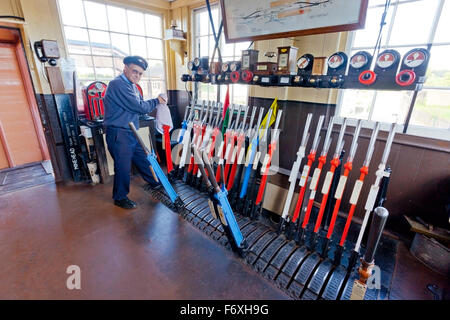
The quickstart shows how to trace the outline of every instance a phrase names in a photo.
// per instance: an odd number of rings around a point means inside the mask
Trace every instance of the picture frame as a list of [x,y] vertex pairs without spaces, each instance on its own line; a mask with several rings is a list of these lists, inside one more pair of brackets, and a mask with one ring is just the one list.
[[254,0],[250,1],[234,0],[220,0],[223,20],[225,39],[227,43],[247,41],[265,40],[270,39],[328,33],[354,30],[364,28],[368,4],[368,0],[311,0],[307,1],[285,0]]

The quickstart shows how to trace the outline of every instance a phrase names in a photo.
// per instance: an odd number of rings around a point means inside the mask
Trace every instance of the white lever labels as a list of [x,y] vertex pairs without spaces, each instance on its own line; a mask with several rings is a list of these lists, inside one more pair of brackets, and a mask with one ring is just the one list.
[[328,171],[326,175],[324,183],[322,189],[322,194],[327,194],[329,191],[333,176],[334,173],[330,171]]
[[350,200],[350,204],[355,205],[356,205],[361,191],[363,185],[363,181],[359,180],[358,179],[355,183],[354,187]]
[[302,187],[306,184],[306,180],[307,180],[310,168],[308,165],[305,165],[303,169],[302,175],[301,176],[299,185]]
[[338,185],[336,189],[335,195],[335,199],[341,199],[343,194],[344,189],[346,184],[347,178],[346,176],[342,175],[340,178]]
[[310,190],[316,190],[319,178],[321,171],[321,169],[317,168],[316,168],[313,174],[313,175],[310,186]]

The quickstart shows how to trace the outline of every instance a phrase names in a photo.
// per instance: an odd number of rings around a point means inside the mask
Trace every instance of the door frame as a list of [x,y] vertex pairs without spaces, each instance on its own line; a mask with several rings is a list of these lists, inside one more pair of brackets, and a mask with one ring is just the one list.
[[28,104],[38,141],[43,161],[46,160],[50,160],[50,156],[47,144],[45,138],[44,129],[42,123],[37,103],[35,91],[28,62],[25,51],[22,34],[23,30],[20,28],[8,26],[9,24],[0,23],[0,28],[2,31],[6,30],[10,37],[2,37],[2,33],[0,33],[0,42],[13,44],[15,53],[17,59],[22,80],[23,83]]

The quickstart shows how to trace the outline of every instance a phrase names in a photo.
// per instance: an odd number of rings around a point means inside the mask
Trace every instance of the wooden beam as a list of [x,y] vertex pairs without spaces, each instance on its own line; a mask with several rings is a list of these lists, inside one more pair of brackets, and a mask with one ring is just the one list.
[[8,143],[3,125],[2,124],[0,120],[0,139],[2,143],[6,156],[8,161],[9,167],[15,167],[15,163],[13,159],[13,155]]

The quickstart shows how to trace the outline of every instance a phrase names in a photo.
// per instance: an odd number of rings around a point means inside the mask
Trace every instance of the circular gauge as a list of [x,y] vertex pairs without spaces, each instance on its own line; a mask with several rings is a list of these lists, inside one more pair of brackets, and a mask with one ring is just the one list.
[[404,64],[409,67],[412,68],[416,68],[423,64],[425,62],[426,58],[425,52],[420,50],[416,49],[407,54],[405,58],[404,59]]
[[240,64],[241,63],[236,62],[232,62],[230,65],[230,70],[233,72],[239,70]]
[[338,53],[336,53],[329,57],[329,58],[327,63],[329,68],[336,69],[340,67],[344,64],[345,60],[345,59],[342,54]]
[[350,63],[351,67],[355,69],[360,69],[364,67],[368,64],[369,61],[368,56],[362,53],[357,53],[351,58]]
[[393,53],[385,52],[387,53],[383,53],[378,57],[377,61],[377,65],[381,68],[385,69],[390,67],[396,62],[396,58]]
[[188,64],[188,68],[191,72],[193,70],[194,64],[192,61],[189,61]]
[[223,63],[222,66],[222,72],[228,72],[229,70],[229,63]]
[[297,61],[297,67],[302,70],[306,68],[310,65],[311,61],[307,56],[301,56]]
[[199,67],[201,62],[199,58],[195,58],[193,61],[194,66],[198,68]]

